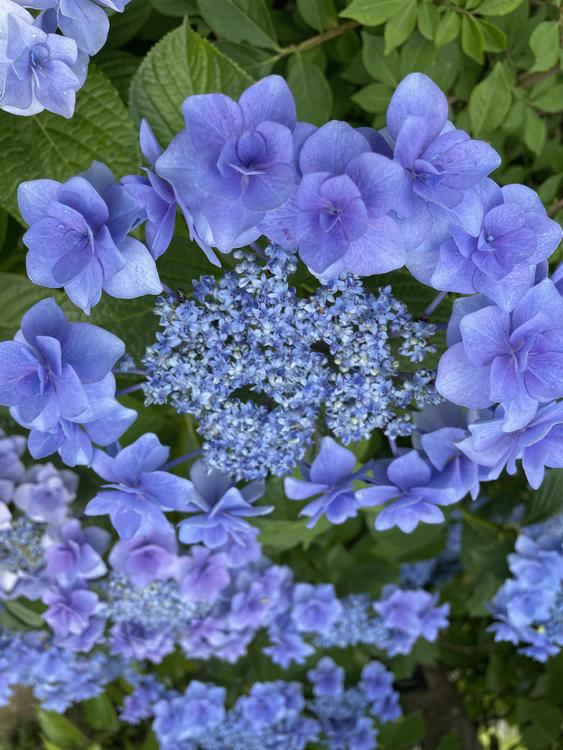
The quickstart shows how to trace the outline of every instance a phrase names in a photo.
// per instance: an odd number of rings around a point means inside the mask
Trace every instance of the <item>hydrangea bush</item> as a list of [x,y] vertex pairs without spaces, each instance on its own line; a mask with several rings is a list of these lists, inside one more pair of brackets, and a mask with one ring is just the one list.
[[[1,301],[0,387],[0,706],[0,747],[92,748],[162,748],[166,750],[311,749],[556,750],[563,735],[562,675],[563,624],[563,264],[559,265],[559,99],[555,5],[502,0],[440,4],[425,0],[299,0],[295,3],[232,0],[131,0],[130,4],[82,0],[30,3],[0,0],[0,139],[7,157],[0,178]],[[2,730],[2,716],[21,701],[35,717]],[[531,31],[526,51],[514,34],[514,24]]]

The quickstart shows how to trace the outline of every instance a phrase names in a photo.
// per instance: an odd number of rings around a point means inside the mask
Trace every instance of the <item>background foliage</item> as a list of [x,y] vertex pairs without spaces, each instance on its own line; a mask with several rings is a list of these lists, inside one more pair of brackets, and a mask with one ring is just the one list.
[[[383,128],[385,108],[396,85],[409,71],[423,71],[447,92],[455,125],[491,142],[504,159],[495,177],[500,183],[521,182],[537,189],[552,218],[563,218],[563,202],[557,197],[563,176],[561,45],[560,7],[554,0],[132,0],[123,15],[112,15],[109,43],[95,58],[72,121],[46,113],[23,119],[0,112],[0,334],[11,338],[25,309],[52,292],[32,285],[25,276],[22,227],[15,196],[19,181],[47,176],[62,180],[89,166],[93,158],[106,162],[118,176],[140,169],[136,127],[141,117],[147,118],[164,146],[182,126],[181,104],[188,94],[219,91],[236,96],[252,81],[274,71],[284,76],[295,94],[299,117],[319,125],[332,118]],[[521,477],[500,480],[487,486],[490,501],[476,512],[467,501],[462,508],[462,573],[442,590],[453,609],[452,626],[438,643],[391,661],[408,715],[395,726],[387,726],[381,737],[383,748],[402,750],[419,746],[436,750],[495,749],[560,750],[563,746],[563,657],[551,659],[546,668],[516,654],[512,646],[495,644],[484,629],[488,623],[485,604],[507,575],[506,556],[513,546],[518,526],[498,522],[498,517],[524,502],[524,522],[538,521],[563,510],[563,471],[554,471],[533,497]],[[272,480],[267,496],[279,506],[275,516],[261,521],[263,542],[271,556],[293,566],[302,580],[333,581],[340,593],[361,589],[376,594],[385,583],[397,579],[401,563],[436,555],[445,544],[446,527],[422,527],[409,536],[396,531],[374,534],[367,516],[330,529],[322,523],[309,532],[285,500],[280,481]],[[0,748],[91,749],[155,748],[149,730],[119,726],[115,706],[122,692],[117,685],[110,692],[79,707],[68,718],[45,712],[37,714],[25,695],[0,718]],[[105,297],[90,319],[124,337],[133,356],[139,357],[157,327],[150,298],[122,301]],[[126,436],[129,442],[145,431],[156,431],[181,453],[196,445],[192,421],[164,408],[146,408],[134,401],[142,415]],[[158,264],[162,279],[173,288],[189,289],[191,278],[213,271],[200,251],[180,234]],[[264,660],[255,656],[233,667],[211,662],[204,679],[225,681],[233,690],[279,674]],[[413,314],[420,313],[434,293],[397,271],[391,280],[396,294],[408,304]],[[184,685],[188,675],[202,677],[199,667],[175,656],[158,668]],[[379,447],[376,439],[354,447],[359,457],[373,456]],[[81,315],[60,295],[63,309],[76,320]],[[15,610],[11,614],[23,626],[31,614]],[[439,309],[445,321],[449,312],[447,302]],[[353,668],[355,654],[347,657]]]

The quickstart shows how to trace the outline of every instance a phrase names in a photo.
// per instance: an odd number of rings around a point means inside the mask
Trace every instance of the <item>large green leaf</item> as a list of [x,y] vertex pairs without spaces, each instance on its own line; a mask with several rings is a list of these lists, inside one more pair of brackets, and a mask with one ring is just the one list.
[[86,83],[78,95],[74,117],[69,120],[47,112],[32,117],[18,118],[0,111],[0,152],[2,156],[2,168],[0,172],[0,205],[20,220],[16,196],[17,187],[21,181],[47,177],[63,181],[88,168],[94,160],[105,162],[118,177],[137,170],[140,159],[137,142],[137,132],[117,91],[106,76],[91,64]]
[[289,61],[287,75],[287,82],[295,97],[297,112],[299,118],[317,125],[322,125],[330,118],[333,102],[331,87],[323,73],[318,67],[301,54],[294,54]]
[[498,62],[492,72],[480,83],[474,88],[469,101],[469,114],[473,131],[476,136],[488,135],[501,125],[509,111],[512,99],[512,93],[502,63]]
[[407,0],[353,0],[350,4],[340,15],[353,19],[366,26],[375,26],[385,22],[405,6]]
[[198,0],[199,9],[205,20],[216,34],[230,41],[248,43],[255,46],[273,49],[277,48],[277,42],[275,30],[271,16],[265,0]]
[[183,25],[166,35],[147,55],[132,81],[130,103],[131,112],[136,119],[146,118],[164,146],[184,125],[181,106],[188,95],[219,92],[237,97],[253,80],[233,61],[224,55],[190,28],[186,21]]
[[548,472],[541,486],[537,491],[532,493],[528,500],[526,505],[525,524],[537,523],[543,521],[552,516],[557,515],[563,511],[563,470],[559,469],[554,469]]
[[546,21],[538,25],[534,30],[529,39],[529,45],[535,56],[535,62],[530,72],[545,71],[557,64],[560,50],[559,37],[559,24],[555,21]]

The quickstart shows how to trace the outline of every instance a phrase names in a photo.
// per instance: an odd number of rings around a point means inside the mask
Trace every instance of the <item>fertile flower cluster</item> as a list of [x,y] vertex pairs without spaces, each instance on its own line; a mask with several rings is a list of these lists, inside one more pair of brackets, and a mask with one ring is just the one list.
[[[441,627],[447,626],[447,605],[439,607],[434,597],[423,591],[384,590],[380,601],[361,600],[369,630],[351,622],[349,599],[339,600],[332,585],[295,582],[291,569],[274,564],[263,555],[256,531],[243,517],[254,514],[252,504],[264,487],[258,482],[239,490],[217,472],[208,473],[199,461],[192,466],[192,482],[160,470],[169,453],[152,434],[144,436],[112,458],[98,452],[93,465],[110,483],[87,505],[87,515],[97,515],[115,497],[112,520],[123,538],[108,549],[110,534],[94,526],[83,527],[70,513],[78,484],[73,472],[60,472],[48,463],[26,469],[21,462],[22,439],[3,437],[1,444],[0,478],[4,483],[4,518],[0,532],[0,597],[8,600],[20,598],[42,602],[41,616],[53,632],[47,645],[56,653],[90,652],[104,643],[123,665],[143,660],[159,663],[179,646],[188,658],[206,660],[215,657],[234,664],[244,655],[260,630],[269,637],[262,650],[284,670],[294,663],[303,664],[319,648],[345,646],[355,642],[369,644],[388,654],[408,653],[419,637],[435,640]],[[163,516],[161,506],[169,507],[184,490],[190,499],[186,512],[194,514],[181,522],[180,538],[188,544],[203,541],[209,546],[194,545],[186,553],[180,553],[175,533]],[[3,680],[14,684],[13,670],[19,667],[9,660]],[[23,663],[22,681],[30,685],[35,679]],[[67,656],[69,674],[75,668],[71,656]]]
[[144,358],[148,381],[143,386],[148,403],[171,403],[177,412],[196,414],[207,463],[231,475],[253,478],[273,473],[281,476],[290,472],[312,441],[322,410],[327,427],[345,443],[366,438],[377,428],[389,435],[408,434],[411,428],[403,410],[436,401],[431,371],[401,372],[401,363],[418,362],[435,349],[428,341],[435,329],[432,325],[411,320],[404,306],[393,297],[388,286],[376,296],[365,291],[360,281],[350,276],[326,282],[311,295],[301,299],[287,281],[297,266],[295,254],[270,245],[265,264],[248,254],[236,253],[239,261],[235,270],[218,278],[202,277],[195,282],[192,298],[181,302],[169,295],[156,304],[162,330]]
[[[97,53],[105,43],[109,29],[109,21],[105,8],[122,13],[128,0],[75,0],[71,3],[60,0],[0,0],[0,109],[19,115],[34,115],[45,109],[68,118],[74,114],[76,93],[86,79],[89,57]],[[35,16],[29,10],[39,10]]]
[[[291,748],[303,750],[312,742],[323,742],[323,746],[332,750],[351,748],[358,750],[374,750],[377,746],[377,729],[374,718],[379,725],[395,720],[402,714],[397,695],[393,688],[393,677],[380,662],[372,661],[363,667],[360,679],[354,687],[345,688],[345,670],[329,657],[323,657],[307,674],[310,686],[280,680],[254,683],[247,695],[241,696],[230,710],[225,709],[226,690],[222,687],[192,680],[183,694],[167,689],[158,681],[141,677],[134,680],[134,691],[125,700],[121,718],[132,723],[152,716],[154,732],[162,750],[261,750],[265,748]],[[313,695],[306,699],[304,691],[308,686]]]
[[559,652],[563,646],[563,516],[558,516],[543,523],[525,528],[518,537],[514,554],[509,555],[508,560],[510,569],[514,577],[505,582],[490,603],[490,610],[496,622],[490,627],[497,641],[507,641],[520,646],[519,652],[542,662]]

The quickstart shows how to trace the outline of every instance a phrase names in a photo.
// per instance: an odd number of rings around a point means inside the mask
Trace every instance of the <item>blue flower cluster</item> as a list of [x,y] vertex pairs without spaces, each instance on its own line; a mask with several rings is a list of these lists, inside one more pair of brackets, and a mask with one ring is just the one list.
[[[109,20],[105,9],[122,12],[129,0],[20,0],[0,0],[0,109],[18,115],[34,115],[45,109],[70,119],[74,113],[76,93],[86,79],[89,57],[97,53],[105,43],[109,30]],[[39,10],[34,16],[29,10]]]
[[248,478],[289,473],[311,444],[322,409],[327,427],[346,443],[368,437],[377,428],[390,435],[407,434],[411,427],[403,410],[436,401],[431,371],[401,372],[401,362],[421,362],[426,354],[436,350],[429,342],[435,327],[412,319],[386,286],[377,296],[365,291],[360,281],[349,276],[329,281],[309,296],[301,299],[287,281],[296,268],[296,255],[277,246],[269,246],[264,265],[254,256],[237,252],[238,266],[218,279],[202,277],[194,283],[193,297],[182,302],[171,296],[160,299],[156,307],[162,330],[143,358],[148,378],[143,386],[148,403],[171,403],[177,412],[196,414],[206,462],[224,472]]
[[[393,676],[379,661],[372,661],[363,667],[360,679],[354,687],[345,688],[345,671],[331,657],[323,657],[308,673],[309,687],[300,683],[282,681],[253,683],[248,695],[240,696],[230,710],[225,707],[226,692],[224,688],[195,680],[191,681],[183,694],[167,689],[156,680],[144,677],[133,678],[134,691],[125,699],[121,717],[132,723],[153,716],[153,729],[162,750],[260,750],[264,748],[304,750],[311,742],[323,742],[323,746],[332,750],[374,750],[377,746],[377,726],[397,719],[401,714],[398,695],[393,688]],[[306,686],[313,693],[309,699],[304,696]]]
[[169,452],[150,434],[112,458],[103,455],[110,483],[86,508],[91,514],[93,505],[116,494],[122,494],[124,529],[135,529],[108,549],[109,533],[94,526],[83,527],[71,513],[77,487],[75,474],[44,464],[25,469],[21,462],[22,440],[3,437],[3,474],[12,477],[10,494],[5,494],[6,517],[0,529],[0,599],[24,598],[43,602],[42,618],[52,630],[51,647],[70,653],[90,652],[104,643],[118,660],[128,664],[143,660],[159,663],[179,645],[187,658],[206,660],[215,657],[234,664],[244,655],[261,630],[269,637],[262,650],[281,668],[304,663],[317,649],[367,643],[389,654],[408,653],[419,637],[436,640],[439,628],[447,626],[447,608],[426,592],[385,589],[380,600],[362,599],[363,619],[371,625],[365,629],[354,613],[353,602],[338,599],[332,585],[295,582],[291,569],[273,564],[263,553],[254,528],[234,513],[247,503],[248,489],[256,496],[256,482],[239,491],[217,472],[207,474],[199,461],[192,467],[192,502],[201,508],[212,488],[218,501],[207,522],[196,512],[196,523],[187,525],[192,538],[195,530],[212,531],[209,547],[190,543],[187,554],[180,551],[171,525],[143,526],[144,518],[151,519],[150,493],[157,487],[169,500],[182,482],[190,489],[191,482],[148,466],[160,466]]
[[563,516],[559,516],[542,523],[523,529],[517,540],[514,554],[509,555],[508,560],[513,577],[504,583],[490,603],[490,611],[496,622],[490,628],[497,641],[507,641],[519,646],[519,652],[541,662],[560,652],[563,646]]

